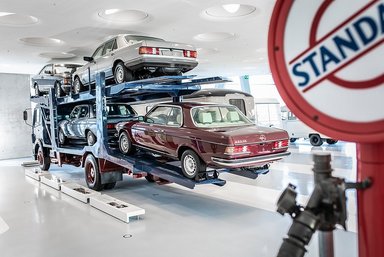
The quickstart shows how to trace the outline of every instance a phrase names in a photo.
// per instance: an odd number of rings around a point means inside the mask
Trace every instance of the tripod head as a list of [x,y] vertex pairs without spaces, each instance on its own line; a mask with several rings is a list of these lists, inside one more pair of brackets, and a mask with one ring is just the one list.
[[297,194],[295,185],[289,184],[280,197],[277,203],[277,212],[283,215],[286,213],[292,217],[293,223],[289,229],[287,237],[283,239],[283,242],[278,253],[277,257],[303,257],[306,251],[305,247],[310,241],[312,236],[317,230],[324,231],[331,231],[335,229],[336,224],[341,225],[345,230],[347,215],[345,190],[348,188],[356,188],[355,183],[346,183],[344,179],[332,176],[331,157],[329,153],[320,152],[313,155],[314,165],[314,175],[315,187],[306,206],[298,205],[296,201]]

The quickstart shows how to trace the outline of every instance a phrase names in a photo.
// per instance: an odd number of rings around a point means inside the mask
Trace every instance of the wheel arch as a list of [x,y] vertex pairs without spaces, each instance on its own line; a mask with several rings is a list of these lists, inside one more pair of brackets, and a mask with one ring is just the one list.
[[91,131],[93,133],[91,129],[89,128],[85,128],[84,133],[85,137],[86,137],[88,132]]
[[90,127],[86,127],[84,131],[84,136],[87,140],[87,136],[88,132],[91,132],[97,141],[97,132],[95,127],[95,130],[94,130]]
[[85,161],[88,156],[88,155],[92,155],[95,159],[97,163],[98,162],[98,158],[95,157],[92,152],[87,151],[83,153],[82,156],[81,161],[81,165],[80,165],[83,169],[85,166]]
[[42,147],[40,140],[36,140],[34,144],[33,151],[33,155],[35,160],[37,160],[37,156],[38,150],[40,146]]
[[59,122],[58,127],[59,132],[60,130],[63,131],[64,135],[66,136],[70,135],[67,133],[66,125],[64,125],[68,122]]
[[[112,68],[112,72],[113,76],[115,73],[115,69],[117,65],[117,64],[121,62],[125,65],[123,60],[119,59],[118,59],[114,60],[114,62]],[[128,70],[128,67],[127,68]]]
[[188,145],[181,145],[177,150],[177,156],[180,161],[181,159],[181,157],[184,151],[185,152],[187,150],[191,150],[197,154],[197,155],[201,160],[201,161],[205,163],[205,162],[201,155],[199,151],[193,147],[192,147]]
[[118,139],[123,132],[127,133],[128,136],[131,141],[133,142],[133,138],[129,130],[125,129],[126,128],[122,128],[118,130]]
[[37,139],[34,144],[33,152],[36,157],[39,148],[40,146],[43,150],[44,154],[48,153],[45,151],[47,151],[45,147],[43,145],[41,139]]

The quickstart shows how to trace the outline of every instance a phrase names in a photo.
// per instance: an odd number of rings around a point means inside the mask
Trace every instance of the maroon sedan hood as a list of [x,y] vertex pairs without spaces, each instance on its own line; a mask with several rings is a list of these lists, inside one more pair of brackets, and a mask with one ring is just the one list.
[[236,145],[240,145],[256,143],[288,139],[289,138],[288,133],[284,130],[268,127],[264,127],[252,125],[250,126],[236,127],[232,127],[213,129],[209,131],[216,133],[218,132],[228,137],[230,144]]

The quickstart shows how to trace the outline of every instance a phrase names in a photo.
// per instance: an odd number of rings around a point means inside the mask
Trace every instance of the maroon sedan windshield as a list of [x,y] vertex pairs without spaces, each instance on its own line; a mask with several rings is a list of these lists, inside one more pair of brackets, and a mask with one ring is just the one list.
[[197,107],[192,108],[191,113],[193,121],[196,127],[209,128],[226,127],[237,126],[252,125],[253,123],[243,114],[235,107],[231,106],[203,106]]

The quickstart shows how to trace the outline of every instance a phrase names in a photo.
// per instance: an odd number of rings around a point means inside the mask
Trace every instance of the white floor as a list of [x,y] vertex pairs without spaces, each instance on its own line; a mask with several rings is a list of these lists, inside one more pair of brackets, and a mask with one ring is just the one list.
[[[341,142],[332,146],[312,147],[307,141],[301,140],[290,146],[291,155],[282,161],[273,164],[269,173],[254,180],[223,173],[219,176],[227,180],[227,184],[223,187],[211,185],[202,185],[192,190],[174,184],[160,185],[149,183],[144,179],[133,179],[127,176],[112,190],[103,192],[107,194],[145,209],[147,214],[127,224],[23,175],[24,171],[20,164],[27,159],[4,160],[0,162],[0,257],[29,256],[139,256],[228,257],[236,256],[247,257],[275,256],[291,224],[291,219],[275,212],[277,199],[284,188],[290,183],[295,184],[299,193],[299,202],[303,204],[313,189],[313,184],[311,151],[330,151],[333,157],[334,175],[340,176],[350,181],[355,180],[356,164],[354,144]],[[355,193],[348,191],[348,209],[349,213],[348,232],[339,229],[335,231],[335,257],[357,257],[356,217]],[[84,185],[83,170],[71,166],[59,167],[54,165],[50,171],[63,178]],[[309,244],[307,256],[319,256],[318,252],[317,233]]]

